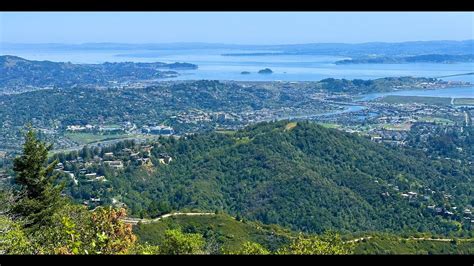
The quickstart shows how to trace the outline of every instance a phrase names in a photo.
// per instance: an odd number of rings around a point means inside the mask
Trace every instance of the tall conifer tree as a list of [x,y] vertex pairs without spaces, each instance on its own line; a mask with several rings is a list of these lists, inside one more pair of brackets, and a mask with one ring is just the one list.
[[30,127],[25,136],[25,142],[23,146],[23,154],[14,160],[14,171],[16,172],[15,183],[20,185],[19,199],[12,209],[13,214],[25,219],[26,227],[30,227],[47,225],[54,212],[64,204],[64,198],[60,195],[64,185],[54,183],[59,175],[53,173],[55,165],[59,162],[56,160],[47,165],[47,155],[52,146],[42,142],[37,138],[36,134]]

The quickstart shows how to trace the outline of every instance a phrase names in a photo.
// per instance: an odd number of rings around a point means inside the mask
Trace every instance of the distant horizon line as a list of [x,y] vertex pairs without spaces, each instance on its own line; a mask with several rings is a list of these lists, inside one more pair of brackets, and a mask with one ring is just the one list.
[[246,46],[281,46],[302,45],[306,45],[323,44],[327,45],[334,44],[360,45],[367,44],[398,44],[407,43],[450,42],[465,42],[474,41],[474,37],[473,39],[455,40],[450,39],[434,40],[421,40],[399,41],[389,42],[391,41],[378,41],[356,42],[319,42],[297,43],[285,43],[263,44],[252,44],[248,43],[244,44],[240,43],[231,43],[209,42],[201,42],[195,41],[185,42],[187,41],[179,42],[149,42],[137,43],[115,42],[92,42],[72,43],[50,42],[27,43],[23,42],[0,42],[0,45],[67,45],[72,46],[95,45],[175,45],[179,44],[196,45],[223,45]]

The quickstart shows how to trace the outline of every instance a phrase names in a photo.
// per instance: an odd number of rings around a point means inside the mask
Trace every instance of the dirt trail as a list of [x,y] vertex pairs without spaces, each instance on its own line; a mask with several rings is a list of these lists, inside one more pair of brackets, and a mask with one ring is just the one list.
[[189,213],[175,212],[177,213],[173,213],[165,214],[156,218],[152,219],[128,218],[130,217],[122,219],[123,222],[130,224],[137,224],[140,222],[145,224],[150,223],[152,223],[161,220],[161,219],[173,216],[177,216],[181,215],[188,216],[194,216],[211,215],[215,215],[215,213],[206,213],[202,212],[194,213]]

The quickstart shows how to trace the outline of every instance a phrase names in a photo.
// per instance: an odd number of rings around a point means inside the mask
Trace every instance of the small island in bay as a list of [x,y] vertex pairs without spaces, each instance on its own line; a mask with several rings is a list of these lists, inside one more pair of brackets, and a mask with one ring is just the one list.
[[241,73],[242,75],[246,75],[251,74],[251,72],[247,71],[242,71]]
[[263,69],[258,71],[259,74],[270,74],[274,72],[270,69],[268,68],[267,68]]

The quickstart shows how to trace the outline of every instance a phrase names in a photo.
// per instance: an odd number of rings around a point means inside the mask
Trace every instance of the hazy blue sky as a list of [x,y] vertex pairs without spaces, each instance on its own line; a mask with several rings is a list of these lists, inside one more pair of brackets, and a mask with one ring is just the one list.
[[187,42],[229,43],[244,44],[276,44],[334,42],[358,43],[375,41],[394,42],[418,40],[459,40],[474,39],[474,12],[316,12],[144,12],[54,12],[50,13],[30,12],[0,12],[0,42],[33,43],[75,43],[98,42],[148,43]]

